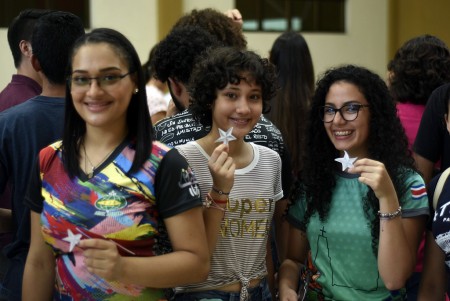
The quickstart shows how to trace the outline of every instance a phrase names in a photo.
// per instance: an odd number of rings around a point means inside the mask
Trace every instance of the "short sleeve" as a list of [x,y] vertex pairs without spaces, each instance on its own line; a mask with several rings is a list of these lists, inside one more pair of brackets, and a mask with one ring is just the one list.
[[198,206],[202,205],[199,186],[196,178],[192,170],[185,159],[179,153],[176,149],[171,149],[162,160],[156,174],[155,185],[156,200],[159,211],[163,218],[167,218],[183,212]]
[[274,200],[277,201],[281,199],[287,198],[289,190],[289,186],[285,187],[284,182],[283,184],[284,179],[282,171],[283,169],[283,164],[282,164],[280,156],[276,153],[277,157],[277,161],[278,165],[275,183],[275,187],[274,196],[275,194]]
[[411,172],[407,179],[406,187],[407,189],[400,200],[399,200],[402,207],[402,217],[414,217],[422,215],[429,215],[428,199],[428,195],[426,189],[424,181],[420,175],[415,172]]

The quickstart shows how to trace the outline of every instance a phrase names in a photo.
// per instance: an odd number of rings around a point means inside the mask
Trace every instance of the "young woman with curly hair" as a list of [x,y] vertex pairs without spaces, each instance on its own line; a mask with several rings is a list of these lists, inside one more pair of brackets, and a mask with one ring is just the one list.
[[[428,204],[423,180],[413,168],[413,159],[407,154],[407,141],[396,111],[395,105],[383,80],[379,76],[364,68],[350,65],[328,70],[318,83],[313,101],[307,133],[307,151],[304,169],[294,202],[289,209],[287,218],[291,225],[288,259],[284,261],[280,269],[280,280],[279,284],[281,300],[297,300],[296,291],[299,278],[299,264],[303,263],[310,247],[310,262],[316,270],[311,278],[309,296],[313,295],[320,300],[401,300],[405,282],[414,269],[416,252],[428,213]],[[345,155],[358,159],[346,170],[334,160]]]
[[[203,283],[177,288],[176,300],[188,301],[201,300],[242,300],[265,301],[272,300],[267,281],[266,255],[270,261],[270,252],[266,252],[271,222],[275,209],[283,195],[281,184],[281,160],[278,154],[269,148],[245,141],[244,137],[252,130],[262,114],[268,107],[268,103],[275,93],[275,69],[266,59],[262,59],[255,53],[230,47],[212,49],[196,66],[193,72],[189,86],[191,98],[190,110],[195,118],[204,126],[211,126],[210,132],[202,138],[177,147],[178,151],[186,158],[196,175],[202,195],[208,209],[203,212],[211,256],[211,270],[207,280]],[[230,138],[229,143],[219,143],[224,136]]]

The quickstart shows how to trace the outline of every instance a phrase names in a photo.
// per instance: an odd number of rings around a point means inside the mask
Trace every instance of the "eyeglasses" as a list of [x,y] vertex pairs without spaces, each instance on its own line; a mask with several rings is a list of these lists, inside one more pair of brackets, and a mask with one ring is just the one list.
[[328,105],[324,106],[321,107],[320,113],[320,117],[323,122],[328,123],[332,122],[335,118],[336,112],[340,113],[342,118],[346,121],[351,121],[355,120],[358,116],[359,111],[364,107],[369,107],[369,105],[364,105],[356,103],[351,103],[345,105],[340,108],[339,109]]
[[123,75],[117,74],[111,74],[95,77],[88,77],[81,75],[73,75],[68,77],[68,82],[70,89],[74,92],[87,92],[91,86],[92,80],[96,80],[98,85],[103,89],[107,90],[109,88],[113,86],[128,75],[132,73],[131,71]]

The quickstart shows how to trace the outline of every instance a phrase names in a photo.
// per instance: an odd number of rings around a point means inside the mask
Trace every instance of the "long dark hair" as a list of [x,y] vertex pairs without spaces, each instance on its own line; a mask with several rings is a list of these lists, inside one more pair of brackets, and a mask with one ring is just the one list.
[[286,32],[279,36],[275,41],[270,52],[270,56],[269,60],[275,65],[278,79],[279,89],[276,96],[271,102],[271,111],[266,115],[280,130],[290,152],[292,169],[296,172],[302,170],[302,165],[305,145],[304,141],[308,114],[314,91],[314,71],[313,64],[309,49],[306,41],[301,34],[294,32]]
[[[411,170],[415,170],[413,158],[408,150],[408,142],[402,126],[398,118],[396,108],[385,83],[378,75],[362,67],[348,65],[328,70],[318,82],[311,109],[307,131],[307,143],[306,158],[299,188],[295,193],[305,195],[307,206],[305,217],[305,228],[312,214],[317,213],[322,221],[327,219],[332,198],[333,191],[336,184],[335,175],[336,166],[334,159],[340,156],[327,135],[323,122],[320,117],[320,107],[324,105],[326,96],[331,86],[337,82],[344,81],[355,85],[367,100],[370,106],[370,125],[368,141],[368,158],[382,162],[385,166],[394,185],[399,201],[406,192],[405,179]],[[368,194],[363,199],[365,214],[371,225],[372,241],[372,247],[375,254],[378,248],[379,228],[379,220],[377,214],[379,207],[379,202],[373,191],[369,186]]]
[[[112,29],[104,28],[98,28],[78,39],[74,45],[67,70],[67,76],[71,75],[73,58],[81,47],[88,44],[94,44],[105,43],[112,47],[125,61],[128,64],[129,70],[132,74],[137,86],[138,91],[135,95],[133,92],[127,112],[127,119],[128,133],[129,137],[135,141],[135,149],[136,153],[131,168],[128,172],[134,172],[138,170],[148,158],[152,147],[153,131],[146,98],[145,83],[140,61],[137,52],[129,40],[122,34]],[[80,143],[86,132],[86,124],[74,107],[69,84],[66,85],[66,94],[65,123],[63,137],[63,161],[68,174],[72,177],[78,174],[79,166]]]

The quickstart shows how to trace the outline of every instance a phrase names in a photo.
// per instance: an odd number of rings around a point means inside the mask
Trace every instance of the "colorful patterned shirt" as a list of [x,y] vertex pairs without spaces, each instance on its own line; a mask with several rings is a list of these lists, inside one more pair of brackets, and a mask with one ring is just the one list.
[[119,252],[124,256],[151,256],[162,255],[172,250],[164,223],[164,219],[201,205],[199,189],[195,179],[185,159],[175,150],[154,141],[151,155],[139,171],[131,174],[127,173],[131,166],[135,152],[133,143],[126,141],[112,153],[109,159],[98,167],[91,179],[80,170],[80,175],[70,179],[63,166],[60,141],[51,145],[41,151],[39,156],[40,176],[32,178],[26,201],[31,210],[41,213],[42,232],[45,240],[53,249],[56,259],[56,291],[54,295],[55,300],[112,300],[158,300],[164,296],[164,290],[108,281],[88,271],[85,266],[83,252],[77,245],[77,239],[99,238],[111,240],[117,244]]

